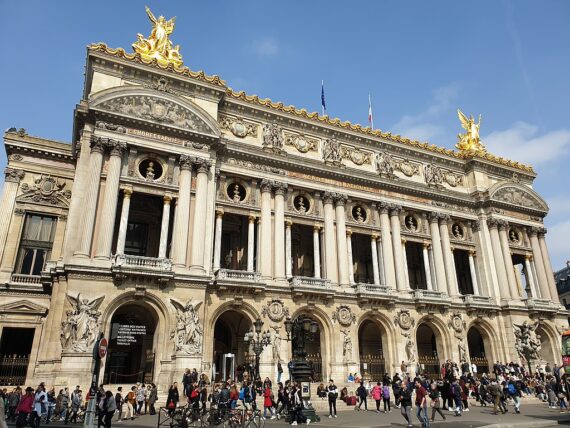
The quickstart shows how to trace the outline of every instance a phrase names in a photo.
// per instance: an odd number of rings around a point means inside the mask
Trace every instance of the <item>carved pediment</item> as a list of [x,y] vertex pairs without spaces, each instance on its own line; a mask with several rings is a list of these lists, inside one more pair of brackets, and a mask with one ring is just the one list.
[[520,208],[524,208],[546,212],[548,211],[548,207],[546,203],[535,191],[524,185],[513,182],[503,182],[495,184],[489,191],[489,198],[490,200]]
[[20,314],[38,316],[44,316],[48,313],[48,308],[26,300],[21,300],[12,302],[6,304],[0,305],[0,314]]
[[207,135],[216,138],[221,135],[217,124],[207,112],[197,105],[181,97],[164,92],[159,93],[151,89],[135,87],[137,88],[113,88],[101,92],[92,98],[90,108],[111,113],[115,115],[130,117],[160,125],[172,127]]

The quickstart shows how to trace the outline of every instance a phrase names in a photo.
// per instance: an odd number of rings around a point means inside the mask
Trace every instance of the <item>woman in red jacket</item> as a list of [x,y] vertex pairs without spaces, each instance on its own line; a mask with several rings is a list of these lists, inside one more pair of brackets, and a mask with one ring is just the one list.
[[264,418],[267,418],[267,410],[269,410],[270,415],[271,419],[275,419],[275,417],[273,407],[273,394],[269,385],[270,384],[266,382],[264,385],[263,398],[264,396]]
[[32,410],[34,403],[34,391],[32,387],[27,387],[24,394],[22,396],[16,410],[18,417],[16,423],[17,428],[22,428],[26,426],[28,418]]

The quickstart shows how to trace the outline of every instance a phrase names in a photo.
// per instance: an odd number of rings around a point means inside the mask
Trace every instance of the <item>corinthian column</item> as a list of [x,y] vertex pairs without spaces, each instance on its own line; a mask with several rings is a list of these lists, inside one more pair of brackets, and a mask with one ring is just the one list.
[[116,217],[117,200],[119,189],[119,184],[122,161],[122,157],[126,149],[126,144],[120,142],[109,140],[108,145],[110,148],[110,154],[107,171],[107,176],[101,210],[101,216],[100,225],[98,230],[97,249],[95,256],[98,259],[110,259],[114,228]]
[[[547,276],[541,250],[539,241],[537,236],[539,229],[535,227],[531,227],[529,231],[529,237],[535,263],[535,268],[537,275],[538,283],[538,287],[542,298],[552,300],[554,301],[551,294]],[[556,294],[553,296],[556,297]]]
[[195,199],[195,206],[193,222],[192,239],[191,268],[198,273],[204,273],[204,258],[205,238],[207,210],[208,176],[209,171],[211,166],[211,162],[207,160],[196,158],[195,165],[197,173]]
[[380,285],[380,277],[378,263],[377,240],[378,239],[377,235],[372,235],[371,238],[371,248],[372,260],[373,272],[374,284],[376,285]]
[[320,226],[314,226],[313,231],[313,242],[314,264],[314,278],[321,278],[320,255]]
[[426,241],[423,244],[423,251],[422,255],[424,267],[424,270],[426,278],[426,286],[427,290],[433,290],[432,284],[431,281],[431,274],[429,258],[428,249],[429,245]]
[[385,202],[381,202],[379,205],[381,231],[382,239],[381,237],[382,248],[383,264],[385,279],[385,285],[392,288],[396,288],[396,276],[394,262],[394,254],[392,246],[392,241],[390,227],[389,208],[389,204]]
[[505,263],[499,236],[498,227],[498,220],[490,218],[492,219],[487,219],[487,223],[491,239],[491,243],[497,276],[497,279],[499,283],[500,298],[507,300],[511,298],[506,269],[505,268]]
[[247,272],[254,272],[254,259],[255,237],[255,217],[251,214],[248,219],[248,238],[247,261]]
[[544,227],[538,231],[538,239],[540,247],[544,265],[551,298],[553,302],[558,303],[559,299],[550,258],[545,238],[547,231]]
[[88,177],[86,181],[87,185],[86,195],[84,200],[82,213],[83,219],[82,226],[80,229],[80,234],[78,250],[75,255],[86,258],[90,258],[91,252],[91,247],[97,207],[97,202],[99,194],[101,168],[103,159],[104,147],[104,140],[98,137],[92,137],[91,142],[91,151]]
[[5,180],[2,195],[0,202],[0,261],[4,251],[10,223],[15,204],[15,201],[20,180],[25,176],[24,171],[11,168],[6,168],[4,172],[5,174]]
[[337,194],[335,198],[336,229],[337,233],[337,247],[339,282],[342,285],[349,285],[350,283],[348,264],[348,253],[346,237],[345,214],[345,205],[347,198],[345,195]]
[[270,180],[263,179],[261,182],[261,224],[260,255],[260,269],[262,276],[266,279],[272,278],[272,259],[271,236],[271,198],[272,184]]
[[354,276],[354,265],[353,261],[352,242],[352,231],[347,229],[346,234],[347,255],[348,267],[348,275],[350,285],[355,283]]
[[323,196],[324,224],[324,237],[325,259],[325,274],[327,279],[334,283],[338,283],[337,259],[336,244],[334,225],[334,214],[333,200],[334,194],[326,191]]
[[503,220],[498,220],[498,226],[499,236],[507,277],[510,293],[511,299],[520,298],[519,290],[518,290],[516,278],[514,272],[514,268],[511,255],[509,246],[509,242],[507,232],[508,223]]
[[440,235],[442,246],[442,250],[446,274],[447,290],[449,296],[453,296],[458,295],[458,290],[457,281],[455,273],[455,263],[450,243],[449,232],[447,224],[450,219],[448,215],[440,216]]
[[397,289],[401,291],[407,289],[406,280],[405,265],[400,230],[400,222],[399,213],[402,211],[400,206],[395,205],[391,207],[390,214],[390,220],[392,236],[392,245],[394,256],[394,260],[396,279]]
[[123,197],[121,213],[118,235],[116,250],[116,254],[124,254],[129,213],[131,196],[133,192],[132,187],[127,188],[123,189]]
[[[221,209],[216,209],[215,231],[214,244],[214,248],[213,271],[215,272],[220,269],[221,263],[221,251],[222,229],[222,224],[224,211]],[[249,249],[248,247],[248,266],[249,264]]]
[[181,155],[180,160],[179,194],[176,206],[171,255],[174,265],[180,267],[186,267],[186,262],[188,241],[191,185],[191,174],[192,160],[189,156]]
[[432,250],[435,272],[436,283],[434,289],[441,292],[447,293],[447,283],[445,271],[445,267],[441,242],[440,231],[438,224],[440,215],[433,212],[429,214],[429,218]]
[[274,277],[277,279],[283,279],[286,277],[285,234],[284,202],[284,195],[288,186],[284,183],[275,182],[273,188],[275,193],[274,208],[274,258]]
[[292,253],[291,255],[292,250],[291,245],[292,245],[291,240],[291,229],[292,223],[289,219],[285,223],[285,274],[287,278],[292,278]]

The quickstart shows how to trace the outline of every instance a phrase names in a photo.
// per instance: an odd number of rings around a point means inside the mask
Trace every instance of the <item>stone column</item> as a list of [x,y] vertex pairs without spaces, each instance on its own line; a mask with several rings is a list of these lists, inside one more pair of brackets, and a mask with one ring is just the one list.
[[404,264],[405,284],[405,290],[410,289],[409,273],[408,269],[407,256],[406,246],[407,240],[402,238],[402,252]]
[[440,226],[439,224],[441,242],[442,246],[442,251],[446,274],[447,292],[449,296],[454,296],[459,294],[458,290],[457,281],[455,274],[455,264],[453,254],[451,249],[448,226],[447,225],[450,219],[448,215],[442,215],[440,218]]
[[499,236],[507,277],[510,294],[511,298],[520,298],[520,294],[517,288],[517,283],[514,271],[511,254],[509,246],[509,242],[507,232],[508,223],[503,220],[498,220],[498,226]]
[[538,288],[543,299],[553,300],[550,292],[550,288],[548,282],[547,274],[545,268],[545,264],[543,260],[539,241],[538,236],[539,229],[535,227],[531,227],[529,233],[529,237],[535,263],[535,267],[537,275],[538,283]]
[[292,278],[292,265],[291,230],[292,222],[288,219],[285,223],[285,274],[287,278]]
[[91,254],[91,247],[95,223],[95,219],[99,194],[101,168],[103,160],[104,147],[106,140],[98,137],[93,137],[91,141],[91,151],[88,176],[86,181],[87,187],[82,210],[83,222],[80,231],[78,250],[75,255],[85,258],[90,258]]
[[129,214],[131,196],[133,192],[132,187],[123,188],[123,197],[121,213],[116,250],[116,254],[124,254],[125,245]]
[[537,287],[536,289],[532,271],[532,270],[530,262],[531,256],[530,254],[525,254],[525,275],[531,292],[532,298],[536,298],[535,299],[540,297],[537,292]]
[[558,304],[559,300],[558,293],[549,254],[545,238],[547,231],[544,227],[538,231],[538,239],[547,279],[551,298],[552,301]]
[[390,221],[392,237],[392,245],[394,256],[394,262],[396,278],[397,289],[401,291],[407,289],[406,281],[405,266],[400,230],[400,220],[399,215],[401,210],[401,206],[393,205],[390,210]]
[[377,235],[376,246],[377,244],[378,266],[379,272],[380,284],[385,285],[386,285],[386,281],[383,262],[383,250],[382,246],[381,237]]
[[275,279],[283,279],[286,277],[285,254],[285,229],[284,206],[284,195],[288,186],[284,183],[275,182],[273,188],[275,193],[274,206],[274,275]]
[[4,170],[5,176],[5,180],[2,195],[0,202],[0,261],[4,250],[11,220],[15,204],[15,201],[20,181],[25,175],[24,171],[15,169],[9,167]]
[[378,236],[376,235],[372,235],[371,238],[371,246],[372,260],[373,272],[374,284],[376,285],[380,285],[380,277],[378,263],[377,242]]
[[313,228],[313,242],[314,264],[314,278],[321,278],[320,255],[320,227],[315,225]]
[[429,216],[431,239],[431,243],[434,262],[436,283],[434,289],[441,292],[447,293],[447,281],[445,271],[445,267],[440,235],[440,230],[438,225],[439,219],[439,214],[432,212]]
[[348,259],[348,252],[346,236],[345,215],[345,204],[347,200],[346,195],[337,194],[335,198],[336,229],[337,234],[337,256],[338,262],[339,284],[342,285],[350,285]]
[[379,205],[381,232],[382,253],[383,259],[383,264],[385,279],[385,285],[392,288],[396,288],[396,278],[394,262],[394,254],[392,246],[392,241],[390,227],[389,208],[389,204],[382,201]]
[[247,261],[247,272],[254,272],[254,262],[255,240],[255,216],[251,215],[248,218],[248,238]]
[[507,273],[505,269],[505,264],[498,231],[498,220],[490,218],[487,222],[491,239],[491,244],[499,286],[500,294],[500,299],[504,299],[507,300],[511,298],[508,283]]
[[352,248],[352,231],[347,229],[346,234],[347,257],[348,267],[348,275],[350,285],[355,283],[354,276],[354,268]]
[[432,284],[431,281],[431,272],[430,267],[429,256],[428,251],[429,243],[425,242],[423,244],[423,250],[422,255],[426,280],[427,290],[433,290]]
[[[213,271],[215,272],[220,269],[221,265],[221,249],[223,218],[224,213],[223,209],[216,209],[215,230],[214,244],[213,267]],[[249,241],[248,243],[248,266],[249,264]],[[249,235],[249,228],[248,233]]]
[[478,283],[477,276],[474,259],[475,255],[475,251],[469,251],[469,262],[470,272],[473,288],[473,294],[476,295],[480,295],[480,293]]
[[95,254],[95,258],[104,260],[110,258],[116,215],[117,202],[121,169],[122,165],[122,158],[126,148],[126,143],[109,140],[108,145],[110,149],[110,154],[107,169],[107,176],[101,210],[101,216],[98,230],[97,249]]
[[207,210],[208,182],[208,175],[211,165],[210,161],[203,159],[196,158],[194,165],[197,172],[195,198],[195,205],[193,221],[192,238],[191,269],[199,273],[204,273],[204,258],[205,238]]
[[166,193],[163,198],[163,211],[161,223],[161,229],[159,245],[159,249],[158,258],[167,258],[168,235],[170,220],[170,213],[172,197],[171,193]]
[[188,242],[191,187],[191,176],[192,160],[189,156],[181,155],[180,160],[179,193],[176,206],[175,219],[173,233],[171,256],[174,266],[182,267],[186,267],[186,261]]
[[260,251],[260,269],[262,276],[266,279],[272,278],[272,262],[271,227],[271,198],[272,184],[269,180],[263,179],[261,182],[261,228]]
[[335,216],[333,204],[334,200],[334,193],[329,192],[325,192],[323,196],[324,226],[324,237],[325,259],[325,267],[326,279],[327,279],[334,283],[338,283],[339,281],[338,277],[336,243],[334,223],[334,216]]

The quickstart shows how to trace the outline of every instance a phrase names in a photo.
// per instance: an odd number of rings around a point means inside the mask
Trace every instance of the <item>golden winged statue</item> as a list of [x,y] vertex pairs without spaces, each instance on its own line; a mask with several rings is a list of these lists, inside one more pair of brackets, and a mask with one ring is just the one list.
[[137,41],[132,46],[135,52],[140,54],[142,58],[148,60],[157,59],[158,63],[162,65],[174,64],[177,68],[183,64],[181,56],[179,52],[180,46],[178,45],[174,46],[168,36],[173,32],[175,24],[175,16],[168,21],[162,15],[156,18],[147,5],[145,7],[147,14],[153,26],[150,36],[145,39],[141,33],[137,34]]
[[485,148],[481,143],[479,133],[481,118],[480,114],[478,123],[476,123],[472,115],[469,118],[458,108],[457,113],[462,126],[467,132],[458,134],[458,142],[455,147],[464,153],[475,154],[487,152]]

